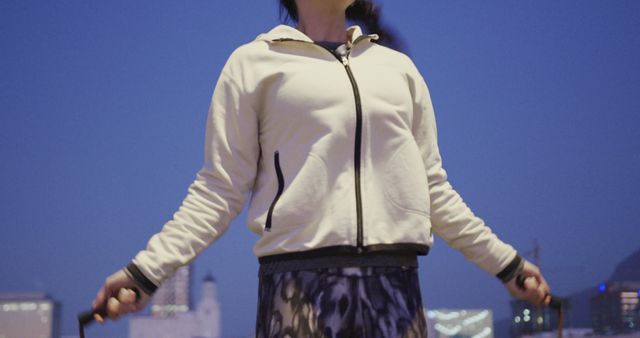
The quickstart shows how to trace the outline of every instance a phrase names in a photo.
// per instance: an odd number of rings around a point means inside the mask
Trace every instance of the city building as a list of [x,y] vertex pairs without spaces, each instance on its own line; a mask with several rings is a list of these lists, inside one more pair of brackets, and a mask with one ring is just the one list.
[[613,334],[640,333],[640,281],[634,282],[616,282],[602,283],[599,287],[599,293],[591,298],[591,304],[592,324],[593,328],[596,333],[609,335]]
[[161,317],[173,315],[190,311],[191,307],[192,269],[191,265],[179,268],[176,272],[173,277],[164,282],[155,292],[151,304],[151,311],[152,315]]
[[[553,331],[557,329],[559,324],[559,314],[557,310],[548,307],[538,306],[532,306],[529,302],[521,300],[513,300],[510,302],[512,311],[512,320],[510,332],[511,337],[519,337]],[[563,327],[570,327],[570,321],[568,315],[570,307],[568,299],[562,299],[563,312],[564,316],[563,321]]]
[[[564,328],[562,332],[562,337],[579,338],[599,338],[601,337],[594,335],[593,329],[587,328]],[[555,338],[559,337],[557,329],[553,331],[549,331],[527,335],[520,336],[520,338]],[[606,337],[609,338],[618,338],[616,337]]]
[[[571,318],[571,327],[591,328],[593,325],[593,321],[591,307],[591,299],[600,294],[606,286],[606,284],[599,284],[576,292],[568,296],[571,300],[571,310],[569,314]],[[609,284],[613,283],[633,281],[640,282],[640,248],[615,265],[613,272],[607,280]]]
[[426,314],[428,329],[428,337],[441,338],[449,337],[464,338],[490,338],[494,337],[493,324],[493,315],[491,310],[481,309],[455,310],[445,309],[426,310]]
[[221,312],[220,305],[217,298],[217,289],[215,280],[210,274],[203,280],[201,296],[194,311],[177,311],[169,315],[165,313],[159,314],[152,314],[148,316],[135,316],[130,319],[129,324],[129,338],[221,338]]
[[60,338],[60,304],[44,293],[0,293],[0,337],[5,338]]

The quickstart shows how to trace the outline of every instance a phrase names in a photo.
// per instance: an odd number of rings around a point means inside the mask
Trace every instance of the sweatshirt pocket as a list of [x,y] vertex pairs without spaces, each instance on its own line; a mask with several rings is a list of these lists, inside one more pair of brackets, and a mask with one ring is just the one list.
[[265,231],[271,231],[273,213],[275,206],[283,192],[285,183],[284,178],[280,164],[279,155],[279,151],[274,151],[274,164],[278,182],[278,187],[277,192],[269,208],[265,224]]
[[277,232],[289,230],[296,228],[300,229],[311,225],[326,217],[326,212],[328,201],[328,170],[323,160],[318,156],[311,153],[302,158],[288,158],[277,150],[274,154],[274,164],[277,177],[278,189],[268,210],[264,228],[266,232]]
[[407,141],[394,153],[387,164],[386,173],[384,180],[384,188],[386,199],[395,207],[403,211],[419,214],[429,217],[430,201],[429,190],[426,173],[418,147],[413,141]]

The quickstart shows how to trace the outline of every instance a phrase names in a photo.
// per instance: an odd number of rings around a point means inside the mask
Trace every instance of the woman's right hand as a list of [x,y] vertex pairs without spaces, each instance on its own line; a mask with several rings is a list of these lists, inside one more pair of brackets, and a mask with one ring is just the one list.
[[104,284],[97,294],[92,306],[94,311],[97,309],[106,309],[107,318],[99,314],[94,314],[94,319],[100,323],[104,323],[106,319],[117,320],[119,317],[128,313],[142,310],[150,300],[150,296],[138,288],[135,283],[123,270],[119,270],[107,278]]

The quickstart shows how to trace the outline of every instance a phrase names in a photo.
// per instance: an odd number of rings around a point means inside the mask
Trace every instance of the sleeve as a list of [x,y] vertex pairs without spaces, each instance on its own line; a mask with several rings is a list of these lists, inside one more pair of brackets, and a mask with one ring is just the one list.
[[238,215],[253,185],[257,169],[259,152],[257,118],[256,113],[232,75],[227,62],[215,86],[207,118],[206,129],[204,163],[189,188],[187,195],[172,219],[165,224],[160,232],[151,237],[145,249],[139,252],[125,269],[142,289],[151,293],[165,280],[173,275],[176,269],[191,262],[199,254],[226,231],[230,222]]
[[500,240],[484,222],[483,220],[475,215],[449,183],[446,172],[442,165],[442,161],[437,142],[437,131],[434,110],[426,83],[415,66],[411,63],[413,76],[411,87],[414,100],[414,117],[412,127],[412,131],[421,153],[426,171],[430,198],[430,207],[432,228],[435,233],[442,238],[453,248],[462,252],[465,257],[487,272],[494,275],[505,282],[512,278],[522,264],[522,260],[513,247]]

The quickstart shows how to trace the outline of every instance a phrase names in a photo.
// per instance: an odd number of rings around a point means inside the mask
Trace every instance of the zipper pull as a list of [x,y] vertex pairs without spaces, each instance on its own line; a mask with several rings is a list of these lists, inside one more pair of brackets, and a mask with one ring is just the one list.
[[341,58],[342,63],[344,66],[348,66],[349,64],[348,56],[344,56],[344,54]]

